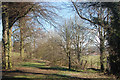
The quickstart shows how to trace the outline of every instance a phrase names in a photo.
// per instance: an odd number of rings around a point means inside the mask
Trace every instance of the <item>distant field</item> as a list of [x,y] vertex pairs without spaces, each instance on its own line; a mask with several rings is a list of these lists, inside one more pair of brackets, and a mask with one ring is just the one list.
[[[100,55],[85,55],[87,56],[82,56],[81,61],[83,60],[84,62],[82,63],[85,63],[86,60],[87,62],[86,68],[93,68],[100,69]],[[106,58],[103,60],[105,61],[104,65],[106,68]]]

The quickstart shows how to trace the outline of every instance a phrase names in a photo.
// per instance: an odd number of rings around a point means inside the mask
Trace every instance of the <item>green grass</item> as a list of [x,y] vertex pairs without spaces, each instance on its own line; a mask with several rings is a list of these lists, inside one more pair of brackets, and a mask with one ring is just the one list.
[[56,67],[47,66],[45,62],[41,63],[39,63],[31,62],[33,63],[29,62],[24,62],[18,65],[20,68],[20,66],[23,67],[29,67],[42,69],[51,70],[57,70],[61,71],[61,74],[63,71],[63,74],[65,70],[67,73],[72,73],[85,72],[95,73],[100,72],[92,69],[80,70],[70,69],[70,70],[66,67],[60,67],[56,66]]
[[38,63],[32,62],[34,63],[30,62],[24,62],[22,63],[18,66],[29,67],[43,67],[47,64],[45,63]]

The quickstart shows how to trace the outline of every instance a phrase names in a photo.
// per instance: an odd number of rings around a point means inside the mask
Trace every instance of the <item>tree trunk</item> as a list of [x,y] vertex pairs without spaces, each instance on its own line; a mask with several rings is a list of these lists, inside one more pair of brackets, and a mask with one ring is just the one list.
[[[106,30],[103,30],[103,27],[99,26],[99,30],[100,40],[100,67],[101,71],[104,71],[104,58],[105,48],[104,41],[105,43],[105,39],[104,35],[105,37],[104,31]],[[100,8],[100,13],[98,14],[101,14],[97,16],[102,20],[102,14],[103,16],[102,12],[102,8]],[[100,23],[104,25],[104,23],[102,22]]]
[[24,49],[24,44],[23,39],[24,41],[23,34],[23,27],[22,23],[23,25],[22,21],[23,22],[21,18],[19,23],[20,25],[19,24],[20,30],[20,55],[21,59],[23,59]]
[[104,69],[104,51],[103,44],[101,44],[100,51],[100,58],[101,70],[102,72]]
[[80,53],[78,51],[78,62],[80,62]]
[[3,31],[2,37],[3,35],[2,40],[2,50],[3,48],[2,53],[2,65],[3,69],[8,69],[8,40],[7,42],[8,38],[8,35],[7,34],[9,25],[8,22],[8,13],[7,12],[3,12],[2,10],[2,22],[3,28],[2,33]]
[[105,49],[103,36],[101,31],[100,36],[100,61],[101,71],[104,71],[104,55]]
[[71,68],[71,56],[69,51],[69,71]]
[[77,55],[78,53],[77,57],[79,64],[80,62],[80,60],[81,48],[78,48]]
[[[80,53],[79,48],[80,50],[79,43],[79,35],[77,35],[77,58],[79,63],[80,61]],[[77,32],[78,34],[78,31]]]
[[35,37],[34,39],[34,51],[35,49]]
[[4,17],[5,19],[5,15],[6,14],[2,13],[2,24],[3,28],[2,33],[2,68],[5,69],[5,52],[6,54],[5,45],[5,21]]
[[79,46],[79,42],[77,42],[77,56],[78,64],[80,61],[80,55]]
[[11,39],[12,29],[11,27],[8,31],[8,68],[11,69],[12,67],[11,57],[12,49],[12,40]]

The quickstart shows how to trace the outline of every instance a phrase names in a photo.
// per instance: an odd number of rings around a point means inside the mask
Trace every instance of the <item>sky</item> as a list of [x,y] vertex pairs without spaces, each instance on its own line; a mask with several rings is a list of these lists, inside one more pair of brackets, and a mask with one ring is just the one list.
[[[65,20],[69,20],[71,18],[72,19],[75,16],[75,11],[73,10],[74,9],[69,7],[71,4],[70,2],[51,2],[53,5],[59,6],[61,9],[59,11],[56,12],[61,17],[61,19],[56,19],[57,22],[59,22],[60,25],[64,24],[65,23]],[[46,29],[47,30],[50,31],[50,30],[54,30],[54,27],[46,22],[44,25]],[[2,40],[2,24],[1,23],[3,22],[0,20],[0,42]],[[68,8],[69,7],[69,8]],[[1,10],[0,11],[1,11]],[[56,27],[57,27],[57,26]]]

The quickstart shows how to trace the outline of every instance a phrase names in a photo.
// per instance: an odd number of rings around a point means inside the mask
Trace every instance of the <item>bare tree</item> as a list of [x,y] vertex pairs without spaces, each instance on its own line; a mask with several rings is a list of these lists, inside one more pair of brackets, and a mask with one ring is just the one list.
[[90,37],[89,33],[90,35],[90,31],[86,28],[85,27],[84,25],[83,27],[83,21],[81,21],[81,24],[79,20],[79,24],[77,20],[79,19],[75,17],[75,22],[72,24],[74,24],[73,29],[73,34],[72,35],[73,39],[73,43],[75,50],[77,54],[77,58],[79,63],[80,61],[80,57],[82,54],[82,52],[86,49],[88,44],[89,44],[90,41],[89,37]]

